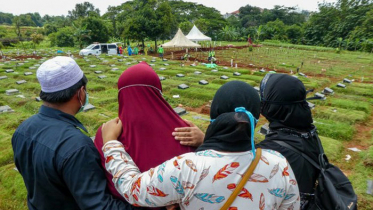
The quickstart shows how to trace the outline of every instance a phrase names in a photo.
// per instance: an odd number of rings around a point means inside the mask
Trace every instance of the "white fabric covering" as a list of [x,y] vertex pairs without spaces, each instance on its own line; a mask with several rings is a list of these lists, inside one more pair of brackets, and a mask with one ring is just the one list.
[[186,36],[189,40],[194,41],[211,41],[211,38],[205,35],[194,25],[193,27],[187,36]]
[[187,38],[185,36],[181,30],[182,29],[178,29],[178,31],[172,40],[169,42],[162,44],[162,47],[165,48],[183,47],[189,47],[193,48],[197,47],[197,48],[201,47],[200,45],[195,43],[191,41]]

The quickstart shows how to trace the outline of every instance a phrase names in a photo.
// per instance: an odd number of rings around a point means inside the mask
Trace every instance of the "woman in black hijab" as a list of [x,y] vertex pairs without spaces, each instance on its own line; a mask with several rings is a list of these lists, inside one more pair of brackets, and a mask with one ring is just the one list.
[[[237,152],[252,150],[254,150],[254,144],[253,137],[254,129],[260,114],[260,100],[256,90],[246,83],[241,81],[232,81],[227,83],[217,91],[214,97],[210,112],[210,116],[212,122],[207,129],[204,142],[196,151],[200,151],[208,149],[212,149],[220,151]],[[252,115],[249,119],[248,115]]]
[[301,207],[307,206],[308,200],[312,198],[311,194],[314,192],[315,183],[318,175],[318,169],[315,168],[298,153],[273,141],[279,141],[284,142],[318,162],[319,148],[318,135],[316,131],[316,127],[311,123],[313,123],[311,111],[306,100],[307,92],[302,82],[298,79],[289,75],[283,74],[267,74],[263,79],[260,86],[261,108],[261,114],[266,117],[269,122],[269,131],[264,140],[256,146],[266,149],[271,149],[279,152],[285,156],[294,171],[301,195]]

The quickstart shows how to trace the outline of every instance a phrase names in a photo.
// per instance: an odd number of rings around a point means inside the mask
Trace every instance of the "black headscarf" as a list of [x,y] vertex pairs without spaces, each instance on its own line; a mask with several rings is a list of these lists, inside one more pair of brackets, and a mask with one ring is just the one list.
[[298,79],[292,76],[284,74],[267,74],[261,82],[260,88],[261,100],[261,114],[266,117],[270,124],[270,129],[287,128],[295,129],[301,131],[309,131],[313,129],[311,111],[306,100],[307,92],[302,82]]
[[215,95],[211,106],[210,117],[214,120],[207,129],[204,142],[196,151],[201,151],[209,149],[213,149],[218,151],[239,152],[247,151],[252,149],[251,142],[251,127],[250,120],[247,114],[242,112],[235,112],[235,109],[239,107],[243,107],[252,114],[254,118],[258,119],[260,114],[260,100],[257,92],[253,87],[246,83],[241,81],[232,81],[225,84],[219,88]]
[[285,156],[294,172],[300,192],[305,193],[313,193],[316,179],[319,171],[315,168],[299,154],[272,141],[282,141],[294,147],[314,160],[318,163],[318,156],[320,153],[318,145],[318,137],[315,126],[312,123],[312,118],[311,111],[306,101],[306,90],[302,82],[298,79],[289,75],[281,74],[268,74],[262,81],[260,86],[261,102],[261,114],[266,117],[269,122],[270,132],[266,135],[265,140],[259,143],[257,147],[274,150],[279,152]]

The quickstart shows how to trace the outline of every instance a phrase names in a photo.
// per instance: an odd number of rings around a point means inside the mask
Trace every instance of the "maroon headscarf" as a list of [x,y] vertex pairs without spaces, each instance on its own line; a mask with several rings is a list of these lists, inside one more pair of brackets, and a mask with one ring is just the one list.
[[[193,152],[194,148],[183,146],[173,138],[172,133],[176,127],[186,127],[188,126],[176,113],[164,99],[161,92],[162,88],[158,75],[147,63],[143,62],[127,69],[120,77],[118,81],[118,87],[119,117],[123,124],[123,131],[118,140],[124,145],[126,150],[142,172],[146,171],[153,167],[155,167],[167,160],[184,153]],[[105,167],[105,162],[102,150],[103,144],[101,128],[96,132],[95,145],[100,153],[103,167]],[[106,171],[110,191],[114,196],[123,200],[123,198],[116,190],[112,181],[112,176]]]

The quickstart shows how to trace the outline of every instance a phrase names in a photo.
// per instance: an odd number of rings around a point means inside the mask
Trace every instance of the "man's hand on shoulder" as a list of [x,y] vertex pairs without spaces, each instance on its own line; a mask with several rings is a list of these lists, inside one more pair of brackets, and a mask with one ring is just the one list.
[[171,134],[176,138],[174,139],[180,141],[180,143],[181,145],[197,147],[201,145],[203,142],[205,135],[198,127],[191,122],[187,120],[183,120],[191,127],[185,127],[175,128],[174,132]]
[[117,117],[117,118],[111,120],[107,122],[102,125],[102,132],[103,144],[106,144],[108,141],[113,140],[117,140],[120,135],[122,131],[122,124],[121,120]]

